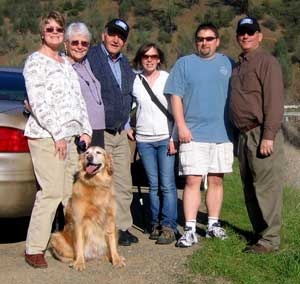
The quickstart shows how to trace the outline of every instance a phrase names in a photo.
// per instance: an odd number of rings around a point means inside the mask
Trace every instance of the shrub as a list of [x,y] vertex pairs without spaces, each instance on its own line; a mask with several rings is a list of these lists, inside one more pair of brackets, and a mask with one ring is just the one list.
[[62,6],[62,9],[65,11],[71,10],[73,7],[72,2],[70,1],[65,1]]
[[265,27],[270,29],[271,31],[275,31],[277,28],[277,22],[276,20],[272,18],[270,18],[266,19],[265,21],[263,21],[262,25],[265,26]]
[[214,9],[209,9],[205,15],[204,16],[204,21],[206,22],[210,22],[217,26],[218,28],[223,27],[228,27],[233,19],[235,15],[235,14],[234,10],[230,7],[222,8],[223,7],[219,7]]
[[248,14],[249,16],[254,18],[258,20],[262,19],[264,15],[264,11],[265,12],[263,7],[261,6],[255,6],[253,7],[248,10]]
[[149,18],[143,17],[139,17],[138,19],[137,17],[137,21],[136,28],[140,31],[149,31],[151,30],[153,25],[153,21]]
[[134,10],[136,15],[144,16],[148,14],[149,13],[151,9],[151,5],[149,0],[138,0],[140,1],[135,1],[135,6]]
[[274,51],[273,52],[274,56],[276,56],[282,67],[284,85],[286,88],[290,86],[292,78],[292,64],[291,59],[288,53],[288,50],[287,45],[284,39],[285,38],[280,38],[276,43],[274,47]]
[[172,34],[167,32],[163,30],[160,30],[158,36],[158,41],[162,43],[170,43],[172,40]]

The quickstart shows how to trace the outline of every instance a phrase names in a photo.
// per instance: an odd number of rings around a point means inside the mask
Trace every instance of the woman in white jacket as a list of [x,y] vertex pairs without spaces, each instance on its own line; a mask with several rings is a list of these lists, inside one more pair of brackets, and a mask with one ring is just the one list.
[[154,94],[163,106],[170,111],[170,105],[168,97],[163,94],[165,83],[168,77],[168,72],[158,70],[164,59],[164,55],[160,48],[154,43],[149,43],[141,46],[138,50],[134,59],[135,67],[142,69],[142,73],[137,75],[133,87],[133,94],[137,104],[136,121],[135,138],[137,142],[137,148],[147,175],[150,189],[150,200],[151,224],[152,228],[150,238],[156,240],[156,244],[168,244],[174,242],[177,231],[177,193],[174,174],[175,148],[174,142],[170,137],[172,132],[173,124],[156,104],[152,101],[150,96],[142,82],[142,78],[148,83]]
[[31,114],[25,128],[25,133],[27,137],[35,174],[41,189],[37,192],[28,230],[26,244],[25,259],[27,263],[36,268],[44,268],[48,266],[44,255],[50,236],[52,223],[58,206],[61,201],[65,207],[72,192],[73,177],[78,167],[78,156],[74,139],[76,135],[80,135],[80,140],[85,141],[86,145],[90,145],[92,130],[89,121],[85,102],[81,92],[78,76],[66,58],[60,57],[59,48],[63,42],[65,21],[60,12],[52,11],[40,21],[41,47],[27,58],[23,72],[31,110]]

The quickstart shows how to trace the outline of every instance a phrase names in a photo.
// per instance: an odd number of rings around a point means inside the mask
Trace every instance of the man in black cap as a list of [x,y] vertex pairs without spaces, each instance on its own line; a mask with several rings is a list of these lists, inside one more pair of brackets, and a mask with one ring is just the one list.
[[244,251],[250,253],[267,253],[278,250],[280,246],[280,235],[283,186],[282,182],[283,138],[281,131],[281,125],[283,118],[284,92],[281,68],[277,60],[270,54],[260,49],[260,44],[263,38],[258,22],[254,18],[246,17],[238,22],[236,33],[237,40],[242,50],[237,66],[233,70],[231,81],[230,113],[232,122],[240,130],[238,148],[238,156],[240,164],[240,170],[243,183],[246,206],[251,223],[256,234],[255,244],[247,247]]
[[105,150],[112,153],[114,174],[114,185],[116,196],[117,209],[116,212],[116,224],[119,231],[119,244],[127,246],[138,242],[138,238],[130,233],[128,230],[132,225],[132,218],[130,210],[130,206],[132,201],[132,182],[130,170],[130,160],[131,154],[127,137],[127,133],[125,126],[128,120],[132,104],[132,89],[135,76],[126,57],[121,52],[126,42],[129,32],[129,27],[126,22],[120,19],[114,19],[106,24],[104,32],[102,34],[102,43],[95,46],[90,49],[87,56],[92,70],[95,76],[99,81],[101,85],[101,93],[104,105],[106,129],[104,133]]

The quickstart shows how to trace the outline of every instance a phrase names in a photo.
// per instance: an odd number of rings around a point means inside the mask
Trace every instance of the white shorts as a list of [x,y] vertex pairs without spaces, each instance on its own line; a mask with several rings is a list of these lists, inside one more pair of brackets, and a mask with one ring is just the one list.
[[206,175],[209,173],[228,173],[232,172],[233,158],[233,144],[229,142],[227,143],[211,143],[195,142],[191,141],[193,142],[180,144],[179,153],[179,175]]

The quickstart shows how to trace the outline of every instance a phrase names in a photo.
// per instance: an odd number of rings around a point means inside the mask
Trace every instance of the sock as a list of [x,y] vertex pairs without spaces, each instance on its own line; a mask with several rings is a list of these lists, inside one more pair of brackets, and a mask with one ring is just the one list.
[[193,233],[194,232],[196,231],[196,220],[189,220],[185,222],[185,226],[188,227],[190,227]]
[[218,223],[218,217],[208,217],[208,228],[210,228],[214,223]]

